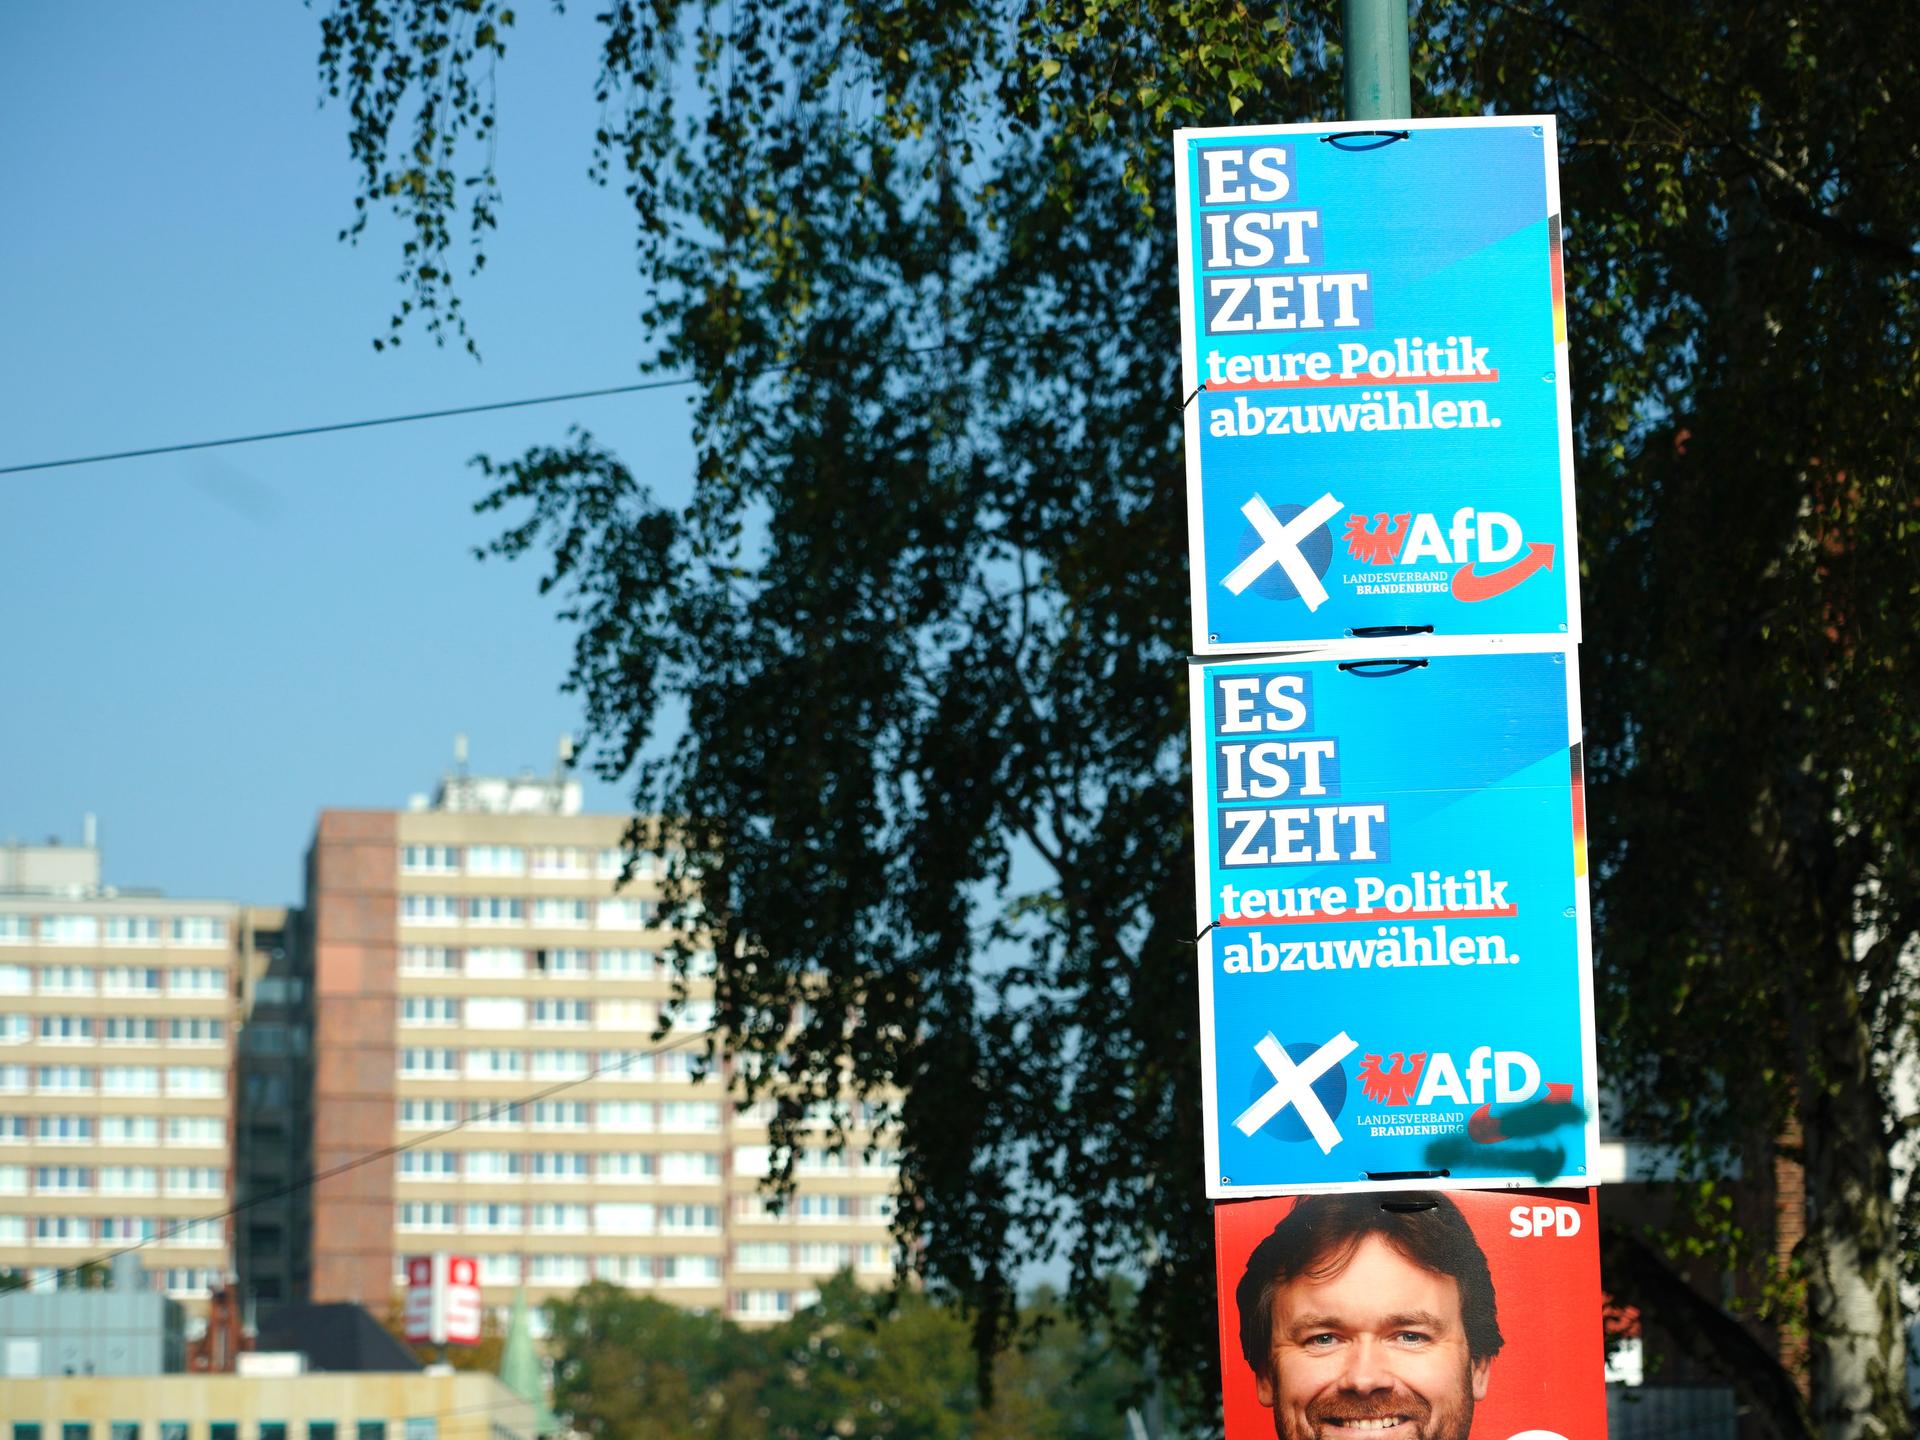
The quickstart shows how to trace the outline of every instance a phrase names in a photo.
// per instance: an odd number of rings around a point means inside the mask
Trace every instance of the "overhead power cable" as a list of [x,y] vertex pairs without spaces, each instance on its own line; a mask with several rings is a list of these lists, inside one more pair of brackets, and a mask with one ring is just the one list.
[[192,1226],[226,1220],[254,1207],[294,1195],[321,1182],[445,1137],[498,1114],[537,1103],[551,1096],[627,1068],[640,1059],[661,1055],[707,1038],[706,1032],[696,1032],[672,1041],[630,1053],[617,1063],[600,1065],[579,1076],[541,1088],[517,1099],[501,1101],[475,1112],[450,1125],[403,1142],[385,1146],[319,1171],[310,1173],[270,1191],[249,1198],[212,1214],[179,1220],[150,1236],[52,1272],[53,1286],[87,1268],[109,1263],[120,1255],[132,1253],[163,1242]]
[[[636,393],[693,385],[701,378],[695,374],[555,394],[296,427],[224,437],[0,466],[0,476],[297,438]],[[1018,342],[1061,336],[1093,327],[1088,323],[1058,327],[1036,335],[1010,335],[997,340],[966,337],[874,354],[873,361],[922,355],[955,349],[994,349]],[[737,378],[749,380],[802,367],[799,361],[773,363],[741,372]]]

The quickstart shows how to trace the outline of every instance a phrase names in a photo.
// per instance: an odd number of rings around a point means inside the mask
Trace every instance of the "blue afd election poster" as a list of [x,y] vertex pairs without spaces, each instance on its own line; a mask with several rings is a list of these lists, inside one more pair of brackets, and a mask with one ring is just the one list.
[[1473,642],[1431,642],[1424,655],[1365,660],[1294,656],[1191,666],[1196,869],[1208,1194],[1218,1197],[1321,1190],[1587,1184],[1597,1141],[1596,1080],[1577,689],[1571,648],[1539,640],[1491,652]]
[[1578,641],[1571,429],[1555,132],[1552,116],[1392,122],[1392,131],[1363,131],[1350,124],[1177,132],[1179,252],[1194,651],[1219,655],[1347,641],[1407,628],[1445,636],[1536,635]]

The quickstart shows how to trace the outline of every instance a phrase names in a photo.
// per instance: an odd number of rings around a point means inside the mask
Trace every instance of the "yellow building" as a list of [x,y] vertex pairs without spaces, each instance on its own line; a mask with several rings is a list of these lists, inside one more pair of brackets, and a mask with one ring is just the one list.
[[0,1381],[0,1413],[8,1423],[1,1440],[536,1440],[535,1407],[490,1373],[388,1373],[176,1374],[120,1377],[74,1376]]

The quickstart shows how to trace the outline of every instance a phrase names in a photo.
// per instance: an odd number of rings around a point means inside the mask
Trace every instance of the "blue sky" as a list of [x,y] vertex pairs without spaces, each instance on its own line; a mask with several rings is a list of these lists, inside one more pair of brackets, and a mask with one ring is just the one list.
[[[455,731],[469,731],[476,770],[548,766],[559,734],[580,725],[578,702],[559,693],[572,637],[537,591],[535,566],[470,558],[495,524],[470,512],[484,485],[466,462],[479,450],[506,458],[581,423],[616,448],[662,496],[683,497],[690,480],[685,390],[0,478],[0,837],[78,839],[83,813],[97,813],[109,882],[271,904],[298,899],[302,855],[321,807],[398,807],[446,768]],[[462,292],[485,361],[412,335],[398,351],[373,351],[397,295],[391,230],[350,247],[335,238],[353,210],[343,111],[319,107],[318,12],[291,3],[97,4],[26,0],[0,8],[0,465],[631,382],[648,345],[624,197],[586,180],[595,109],[592,7],[562,16],[528,5],[500,71],[502,217],[484,273]],[[588,779],[589,809],[620,809],[622,791]]]

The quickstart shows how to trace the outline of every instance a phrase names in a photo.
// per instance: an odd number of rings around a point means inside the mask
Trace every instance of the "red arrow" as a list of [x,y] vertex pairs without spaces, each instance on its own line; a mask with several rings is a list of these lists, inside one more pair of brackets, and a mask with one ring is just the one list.
[[1506,568],[1488,575],[1477,574],[1470,563],[1454,573],[1451,587],[1454,598],[1466,603],[1474,603],[1490,599],[1511,589],[1539,570],[1552,568],[1555,551],[1554,544],[1542,542],[1529,543],[1527,555]]
[[[1482,1105],[1469,1119],[1468,1132],[1471,1138],[1480,1144],[1498,1144],[1512,1137],[1505,1134],[1499,1117],[1492,1114],[1492,1105]],[[1538,1104],[1572,1104],[1573,1084],[1548,1083],[1544,1098]]]

